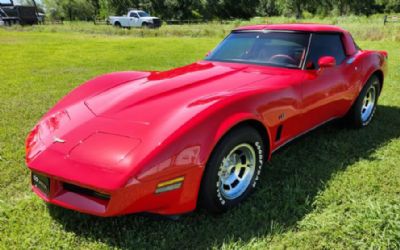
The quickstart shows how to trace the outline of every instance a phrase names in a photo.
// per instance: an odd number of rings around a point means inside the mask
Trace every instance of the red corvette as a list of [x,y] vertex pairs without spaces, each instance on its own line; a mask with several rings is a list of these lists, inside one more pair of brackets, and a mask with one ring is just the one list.
[[335,118],[346,118],[351,126],[359,128],[367,126],[373,117],[382,88],[387,67],[387,52],[362,50],[357,46],[348,32],[336,26],[309,24],[292,24],[288,25],[262,25],[242,27],[235,30],[203,60],[187,66],[163,72],[121,72],[104,75],[89,81],[74,90],[65,97],[42,118],[28,136],[26,144],[26,162],[31,171],[33,191],[47,202],[86,213],[102,216],[111,216],[139,212],[148,212],[169,215],[179,214],[194,210],[198,204],[213,212],[223,212],[247,198],[256,186],[264,162],[270,158],[272,153],[287,142]]

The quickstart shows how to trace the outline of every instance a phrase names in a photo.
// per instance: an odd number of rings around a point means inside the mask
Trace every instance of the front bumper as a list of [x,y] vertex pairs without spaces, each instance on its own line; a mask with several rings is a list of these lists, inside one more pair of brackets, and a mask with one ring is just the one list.
[[[107,193],[101,191],[94,187],[89,187],[76,184],[55,176],[48,175],[43,173],[37,173],[49,178],[49,189],[46,193],[36,185],[32,185],[32,190],[40,197],[47,202],[84,213],[105,217],[114,216],[132,213],[147,212],[168,215],[180,214],[194,210],[196,206],[199,187],[203,167],[195,166],[184,171],[144,182],[134,179],[129,185]],[[165,192],[160,193],[156,193],[157,185],[163,181],[178,177],[183,175],[184,179],[180,188]]]
[[156,18],[155,17],[152,21],[151,27],[154,28],[158,28],[162,26],[162,23],[161,19]]

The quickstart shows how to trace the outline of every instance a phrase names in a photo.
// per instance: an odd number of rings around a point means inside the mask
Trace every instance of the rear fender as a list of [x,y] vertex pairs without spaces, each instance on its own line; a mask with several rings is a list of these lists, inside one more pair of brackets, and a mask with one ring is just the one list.
[[377,72],[380,72],[382,75],[382,80],[381,84],[383,84],[383,82],[384,76],[387,71],[387,64],[386,60],[387,56],[385,58],[384,54],[374,51],[365,51],[366,54],[364,60],[363,66],[364,75],[362,80],[362,84],[359,88],[359,93],[365,85],[371,77],[371,76]]

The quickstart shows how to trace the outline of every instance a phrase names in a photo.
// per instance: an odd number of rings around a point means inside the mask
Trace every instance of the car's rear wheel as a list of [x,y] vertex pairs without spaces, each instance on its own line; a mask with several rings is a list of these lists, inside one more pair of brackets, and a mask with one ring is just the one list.
[[351,126],[357,128],[361,128],[367,126],[371,122],[376,110],[378,98],[380,93],[380,82],[379,78],[374,74],[368,81],[360,93],[357,99],[353,105],[347,116],[349,122]]
[[120,22],[115,22],[115,25],[114,23],[115,27],[120,28],[122,27]]
[[207,164],[203,178],[200,193],[200,205],[211,212],[217,213],[225,211],[235,206],[249,196],[254,189],[259,178],[265,157],[265,148],[262,137],[255,128],[248,126],[243,126],[234,129],[222,138],[214,150]]

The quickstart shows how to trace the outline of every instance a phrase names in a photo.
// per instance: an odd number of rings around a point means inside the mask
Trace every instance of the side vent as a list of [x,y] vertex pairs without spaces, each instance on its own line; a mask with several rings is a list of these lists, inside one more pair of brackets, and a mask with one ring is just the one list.
[[284,125],[280,125],[277,130],[275,141],[279,141],[281,137],[283,126]]

